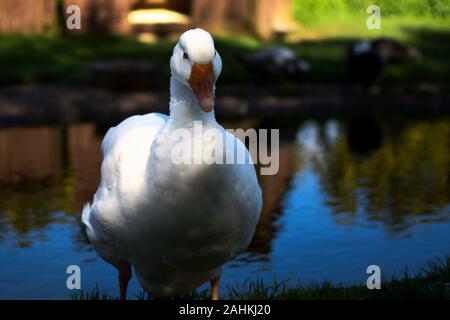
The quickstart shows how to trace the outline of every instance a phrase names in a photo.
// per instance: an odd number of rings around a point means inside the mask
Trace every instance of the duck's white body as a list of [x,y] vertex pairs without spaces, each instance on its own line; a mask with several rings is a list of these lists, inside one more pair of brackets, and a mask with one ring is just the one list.
[[[108,262],[120,269],[124,263],[133,266],[141,286],[154,296],[174,295],[195,289],[204,282],[216,278],[223,263],[232,259],[247,247],[253,235],[261,211],[262,199],[253,164],[177,164],[170,160],[175,142],[169,136],[179,127],[192,132],[195,121],[201,121],[204,130],[215,128],[228,138],[224,141],[235,144],[238,152],[250,157],[246,148],[238,139],[226,131],[216,122],[213,112],[203,112],[189,88],[172,76],[171,89],[170,117],[154,113],[141,116],[132,116],[107,132],[102,145],[103,159],[100,184],[92,203],[84,208],[82,216],[89,238],[97,252]],[[196,139],[193,144],[206,143],[201,139]],[[192,157],[198,156],[193,152]]]

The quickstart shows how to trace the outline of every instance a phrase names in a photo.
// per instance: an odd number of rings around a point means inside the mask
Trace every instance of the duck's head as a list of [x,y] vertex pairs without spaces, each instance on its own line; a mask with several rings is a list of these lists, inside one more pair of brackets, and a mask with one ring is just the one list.
[[198,28],[186,31],[181,36],[173,51],[170,63],[172,77],[183,85],[191,89],[199,104],[203,111],[208,112],[212,111],[214,106],[214,93],[215,83],[222,69],[222,62],[220,56],[214,46],[214,42],[210,34],[204,30]]

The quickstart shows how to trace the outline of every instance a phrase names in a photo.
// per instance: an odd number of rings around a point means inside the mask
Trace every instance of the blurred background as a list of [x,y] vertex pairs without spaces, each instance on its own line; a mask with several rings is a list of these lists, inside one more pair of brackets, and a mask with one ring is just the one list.
[[[97,187],[101,160],[100,145],[106,130],[132,114],[168,111],[169,57],[180,33],[192,27],[201,27],[213,33],[216,47],[223,59],[223,72],[217,84],[216,117],[227,128],[280,129],[280,170],[275,176],[259,176],[264,199],[263,213],[254,238],[248,250],[226,266],[223,275],[223,287],[246,279],[285,280],[304,284],[328,280],[334,283],[365,283],[367,265],[378,264],[386,277],[417,271],[432,259],[450,254],[450,103],[449,81],[450,61],[450,3],[445,0],[271,0],[33,0],[0,0],[0,264],[0,298],[68,299],[71,293],[66,287],[66,267],[74,263],[82,269],[82,288],[88,290],[97,286],[113,295],[117,292],[115,270],[99,258],[83,235],[79,221],[81,205],[90,200]],[[69,30],[66,26],[69,5],[78,5],[81,13],[81,29]],[[369,29],[367,9],[373,3],[381,8],[381,29]],[[139,293],[137,281],[132,279],[131,295]]]

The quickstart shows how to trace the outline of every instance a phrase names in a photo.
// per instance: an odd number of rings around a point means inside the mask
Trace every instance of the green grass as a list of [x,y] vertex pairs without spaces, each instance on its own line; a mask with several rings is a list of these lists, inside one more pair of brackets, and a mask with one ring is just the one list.
[[[323,14],[323,9],[314,9],[312,0],[309,5],[311,11],[303,10],[298,14],[298,2],[295,8],[296,15],[302,26],[299,32],[290,36],[292,41],[288,44],[298,55],[311,62],[312,71],[298,80],[303,83],[340,83],[346,80],[345,52],[347,44],[355,40],[386,36],[397,38],[408,46],[414,46],[425,54],[424,61],[415,61],[402,66],[389,66],[384,73],[380,83],[407,83],[428,82],[448,84],[448,75],[450,71],[450,20],[437,13],[431,13],[418,17],[414,15],[392,15],[382,16],[382,30],[367,30],[366,25],[367,14],[341,9],[337,10],[335,15]],[[155,63],[162,88],[166,88],[169,75],[169,59],[175,42],[165,41],[152,44],[143,44],[129,37],[96,36],[65,37],[53,35],[0,35],[0,85],[42,82],[76,84],[90,84],[90,63],[95,60],[122,59],[145,60]],[[220,80],[220,84],[240,85],[251,82],[253,78],[235,58],[237,52],[251,51],[266,45],[274,45],[246,36],[216,36],[216,46],[223,59],[224,68]],[[445,8],[438,12],[447,12]],[[340,4],[346,1],[335,1]]]
[[[425,267],[413,275],[406,271],[401,277],[394,277],[390,279],[382,279],[381,290],[368,290],[365,284],[346,285],[338,284],[333,284],[327,281],[320,283],[312,283],[306,286],[294,284],[290,281],[279,282],[275,281],[267,285],[262,279],[244,281],[221,290],[222,299],[240,300],[261,299],[274,299],[278,300],[293,299],[308,300],[365,299],[450,299],[450,257],[443,259],[437,259],[428,263]],[[112,295],[101,293],[97,285],[91,292],[79,291],[70,297],[75,300],[91,300],[118,299]],[[173,299],[194,300],[211,298],[209,290],[203,290],[190,293]],[[150,299],[146,292],[141,292],[135,298],[142,300]]]
[[304,24],[314,24],[321,20],[333,18],[346,18],[358,16],[361,17],[366,16],[366,10],[369,5],[377,5],[381,8],[382,17],[399,17],[432,18],[437,19],[450,17],[450,3],[446,0],[398,0],[394,1],[388,0],[293,0],[293,9],[295,18]]
[[167,64],[165,57],[170,56],[172,44],[162,42],[155,46],[147,46],[125,37],[94,36],[68,37],[37,35],[0,35],[0,66],[2,70],[0,77],[0,84],[31,82],[61,82],[74,83],[86,81],[89,75],[90,62],[99,59],[146,59],[154,61],[159,64],[163,60]]
[[[424,61],[413,61],[404,65],[396,65],[387,67],[381,80],[382,83],[403,83],[434,82],[448,84],[448,76],[450,69],[450,2],[443,0],[400,0],[396,1],[380,0],[293,0],[294,18],[302,25],[302,29],[291,37],[302,41],[293,48],[301,56],[313,63],[313,72],[305,79],[309,82],[334,82],[341,81],[345,76],[345,46],[349,43],[356,40],[383,37],[391,37],[397,39],[407,46],[414,47],[420,50],[425,56]],[[368,30],[366,23],[369,14],[365,13],[369,4],[379,5],[381,9],[381,29]]]
[[[57,82],[83,84],[89,81],[90,69],[91,62],[98,60],[128,59],[135,60],[143,60],[152,62],[156,65],[161,79],[167,80],[169,73],[169,60],[175,42],[163,41],[153,44],[145,44],[128,37],[100,36],[89,36],[71,37],[36,35],[0,35],[0,85],[36,82]],[[241,78],[240,72],[242,68],[235,59],[235,53],[244,50],[256,47],[260,42],[249,37],[239,37],[237,38],[218,38],[216,44],[227,66],[224,71],[223,78],[227,81],[233,81]]]
[[397,39],[406,46],[415,48],[422,52],[425,58],[421,61],[410,61],[402,65],[388,65],[382,77],[381,83],[392,83],[403,84],[423,82],[440,83],[448,84],[448,75],[450,71],[450,19],[424,17],[420,18],[412,17],[390,17],[382,18],[381,29],[377,30],[369,30],[366,26],[367,15],[356,15],[352,17],[321,17],[291,37],[298,42],[291,46],[297,54],[312,63],[312,71],[303,79],[308,83],[313,82],[317,83],[326,82],[341,82],[346,76],[346,67],[345,63],[346,53],[346,46],[351,42],[382,37],[391,37]]

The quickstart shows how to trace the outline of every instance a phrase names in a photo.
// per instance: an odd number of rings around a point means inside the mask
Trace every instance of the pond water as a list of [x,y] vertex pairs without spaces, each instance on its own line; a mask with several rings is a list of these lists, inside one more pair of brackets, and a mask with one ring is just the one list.
[[[450,255],[450,119],[443,116],[426,119],[406,119],[402,117],[379,118],[375,115],[339,119],[335,118],[275,120],[248,119],[240,122],[224,122],[226,127],[281,128],[280,170],[276,175],[259,177],[265,201],[262,216],[252,243],[246,252],[224,267],[221,288],[249,279],[263,278],[268,284],[275,278],[281,281],[289,279],[293,284],[327,280],[337,283],[366,283],[366,268],[373,263],[379,265],[385,277],[402,274],[407,266],[409,272],[416,272],[431,259]],[[82,273],[82,289],[89,290],[98,285],[102,291],[118,296],[116,270],[100,259],[86,240],[79,223],[79,213],[83,203],[91,200],[99,179],[100,145],[104,133],[92,122],[59,127],[0,128],[0,299],[68,299],[72,293],[66,287],[66,268],[70,265],[80,265]],[[130,284],[129,297],[134,298],[141,290],[134,276]]]

